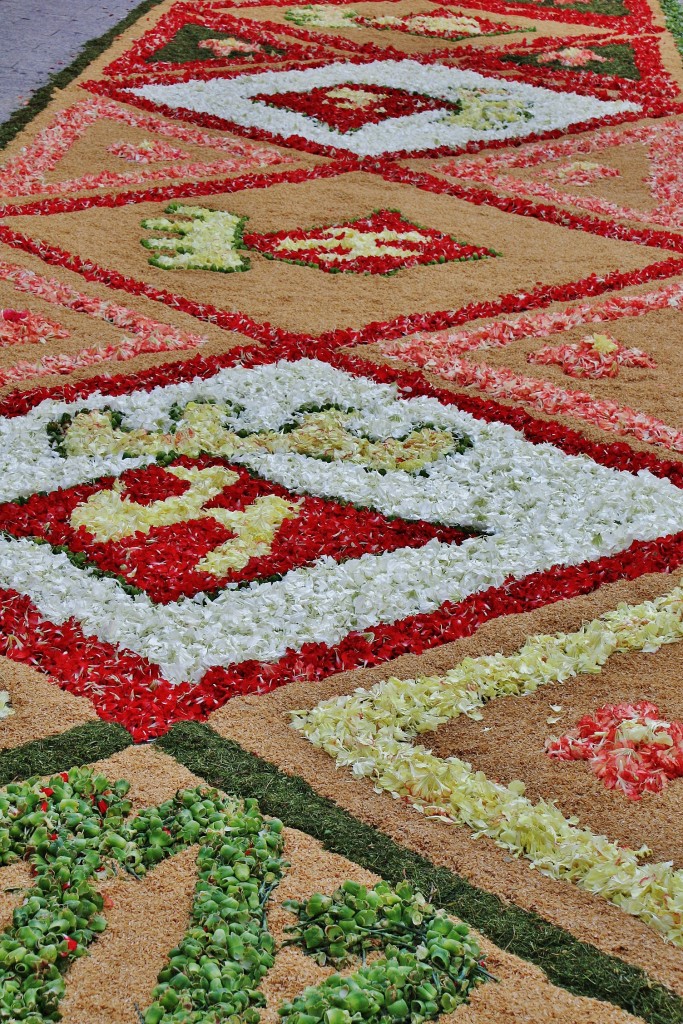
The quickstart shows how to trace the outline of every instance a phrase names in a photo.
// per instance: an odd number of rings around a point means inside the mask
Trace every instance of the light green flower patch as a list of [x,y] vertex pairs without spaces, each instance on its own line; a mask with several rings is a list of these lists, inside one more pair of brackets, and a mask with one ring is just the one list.
[[242,232],[245,219],[230,213],[175,203],[171,203],[166,209],[166,213],[176,215],[178,219],[171,220],[167,217],[149,218],[142,221],[142,227],[150,231],[165,232],[165,236],[142,239],[141,245],[154,252],[148,263],[162,269],[194,269],[226,272],[243,271],[249,269],[249,260],[241,254]]

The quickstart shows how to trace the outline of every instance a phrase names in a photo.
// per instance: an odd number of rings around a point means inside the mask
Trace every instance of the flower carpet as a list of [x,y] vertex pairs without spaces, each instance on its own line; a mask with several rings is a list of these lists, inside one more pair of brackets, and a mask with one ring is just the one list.
[[683,381],[679,360],[683,299],[683,17],[675,0],[335,0],[148,0],[63,75],[0,131],[0,1022],[87,1024],[681,1024],[683,1015]]

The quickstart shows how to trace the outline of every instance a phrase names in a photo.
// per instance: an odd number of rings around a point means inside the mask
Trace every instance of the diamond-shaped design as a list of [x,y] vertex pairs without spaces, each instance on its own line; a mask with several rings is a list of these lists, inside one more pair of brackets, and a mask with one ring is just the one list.
[[[148,83],[130,88],[131,97],[179,110],[181,116],[209,115],[214,128],[218,117],[230,128],[257,129],[293,148],[330,147],[364,156],[403,152],[408,143],[411,154],[444,147],[462,148],[471,142],[521,139],[537,133],[562,130],[571,125],[626,114],[640,109],[638,102],[610,101],[560,91],[435,63],[426,64],[407,59],[332,64],[287,71],[273,71],[179,82]],[[338,129],[341,110],[345,130]],[[385,109],[377,117],[378,103]]]
[[244,234],[244,243],[269,258],[315,266],[329,272],[341,272],[391,274],[408,267],[428,264],[479,259],[496,256],[496,252],[485,247],[469,245],[435,229],[420,227],[405,219],[397,211],[383,210],[362,219],[310,230],[283,231],[270,234]]
[[[25,196],[43,193],[55,195],[102,188],[114,188],[187,178],[191,180],[228,174],[243,173],[267,166],[289,162],[289,158],[262,145],[215,135],[192,126],[177,124],[137,111],[126,109],[114,102],[99,97],[80,102],[58,111],[52,120],[19,153],[0,166],[0,196]],[[85,159],[71,162],[72,172],[61,172],[61,165],[65,157],[68,168],[72,150],[82,142],[87,153]],[[107,134],[97,134],[102,125],[121,134],[112,143]],[[185,148],[189,145],[200,153],[193,158]],[[74,166],[78,166],[78,177],[71,177]]]
[[391,118],[407,116],[425,111],[442,110],[446,113],[459,111],[462,104],[422,95],[404,89],[370,84],[344,83],[338,85],[315,88],[307,92],[261,93],[252,98],[257,101],[282,109],[298,112],[324,123],[334,130],[344,133],[356,131],[367,124],[376,124]]
[[[433,168],[461,180],[478,181],[524,198],[538,198],[604,216],[677,229],[683,225],[683,202],[680,189],[671,185],[681,180],[683,127],[679,121],[662,119],[653,124],[641,124],[618,131],[607,127],[586,138],[578,136],[550,143],[532,144],[480,159],[438,162]],[[611,181],[620,181],[621,189],[611,195],[602,190]],[[524,179],[515,173],[521,170],[528,172]],[[625,197],[630,205],[622,204]]]

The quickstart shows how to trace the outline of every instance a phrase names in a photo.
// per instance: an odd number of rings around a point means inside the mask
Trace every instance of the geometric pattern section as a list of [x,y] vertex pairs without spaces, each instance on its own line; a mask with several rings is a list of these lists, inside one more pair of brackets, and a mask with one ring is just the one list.
[[383,210],[365,218],[339,225],[307,231],[281,232],[270,235],[246,234],[243,239],[246,245],[270,258],[316,266],[325,271],[383,274],[392,274],[403,268],[459,260],[480,259],[498,255],[490,249],[460,243],[441,232],[416,226],[395,211]]
[[[0,171],[0,567],[0,774],[0,864],[8,868],[0,892],[0,1017],[27,1021],[194,1020],[258,1024],[259,1006],[288,1024],[429,1024],[450,1013],[459,1020],[666,1024],[683,1020],[683,861],[679,826],[683,764],[683,397],[679,345],[683,291],[683,33],[667,0],[341,0],[316,5],[300,0],[168,0],[128,20],[106,56],[67,84],[30,127],[9,140]],[[194,771],[234,796],[203,789]]]
[[[652,652],[683,639],[683,592],[678,586],[656,600],[639,605],[620,604],[617,609],[583,625],[577,632],[529,637],[522,648],[507,656],[500,654],[465,659],[444,675],[413,679],[387,678],[368,689],[358,688],[350,695],[325,699],[309,710],[291,711],[293,727],[356,775],[370,778],[375,786],[430,817],[466,828],[475,840],[484,836],[549,877],[570,882],[613,903],[657,931],[678,947],[683,947],[683,929],[677,907],[683,873],[670,862],[640,861],[650,855],[647,847],[636,850],[592,831],[551,803],[528,796],[523,779],[502,784],[455,755],[445,758],[433,754],[423,737],[464,714],[481,719],[484,706],[500,698],[523,702],[539,688],[554,684],[554,689],[584,672],[599,674],[614,652]],[[660,721],[658,707],[647,701],[598,709],[595,720],[587,715],[567,737],[549,743],[548,754],[564,759],[586,757],[608,787],[621,786],[628,793],[660,790],[669,779],[682,775],[682,723]],[[606,759],[593,756],[592,739]]]
[[675,100],[680,98],[681,89],[663,56],[662,37],[656,34],[641,34],[626,40],[622,34],[597,36],[593,34],[543,38],[531,42],[489,47],[475,51],[471,49],[459,59],[459,65],[483,72],[514,77],[528,82],[606,99],[629,99],[642,105],[644,112],[654,117],[676,110]]
[[111,76],[201,70],[207,67],[248,67],[254,64],[271,64],[283,61],[319,59],[330,54],[328,48],[312,40],[301,40],[296,37],[296,31],[283,24],[232,15],[218,6],[202,4],[177,4],[163,15],[150,31],[142,35],[127,52],[107,66],[105,73]]
[[[153,729],[164,731],[180,700],[196,716],[206,700],[222,703],[238,680],[246,690],[260,687],[267,664],[298,654],[315,674],[329,651],[357,636],[375,643],[375,632],[410,636],[410,616],[421,619],[510,581],[545,573],[557,566],[578,566],[683,529],[683,494],[666,480],[606,468],[588,459],[571,458],[551,445],[535,445],[497,421],[484,422],[434,398],[398,399],[391,389],[312,359],[225,368],[206,380],[159,386],[152,393],[135,389],[116,395],[95,394],[72,403],[43,402],[28,414],[6,421],[0,498],[17,504],[14,516],[27,535],[0,539],[0,585],[15,595],[6,610],[5,631],[22,630],[22,615],[68,661],[76,656],[85,693],[100,701],[103,680],[109,715],[130,723],[140,737],[153,728],[140,706],[129,707],[116,680],[121,672],[154,702],[165,693],[166,709]],[[279,524],[299,514],[298,499],[310,496],[376,512],[385,517],[455,528],[457,534],[415,534],[418,546],[395,547],[378,540],[383,554],[359,553],[340,562],[329,556],[285,572],[280,580],[243,588],[229,582],[217,595],[205,592],[161,605],[103,569],[84,571],[81,545],[93,554],[98,531],[103,544],[133,536],[130,523],[155,526],[144,518],[161,510],[177,523],[179,498],[196,518],[232,524],[239,540],[251,543],[246,515],[254,504],[211,508],[216,488],[156,498],[154,477],[132,476],[138,499],[126,505],[126,482],[89,491],[91,481],[147,466],[151,456],[170,466],[174,451],[195,460],[203,452],[239,465],[277,486]],[[262,539],[265,548],[241,547],[219,532],[207,544],[211,552],[227,543],[227,557],[266,557],[277,554],[277,522]],[[68,544],[35,543],[48,526],[30,523],[33,512],[56,520],[56,535]],[[209,466],[193,463],[170,474],[188,483]],[[191,539],[186,565],[196,568],[203,555]],[[271,500],[263,514],[251,509],[252,524],[270,515]],[[102,500],[112,511],[100,533]],[[590,502],[590,513],[575,503],[577,492]],[[323,413],[309,411],[313,394]],[[148,544],[147,561],[154,559],[155,544]],[[213,578],[228,580],[230,568]]]
[[[260,167],[290,162],[288,157],[264,146],[239,139],[226,138],[128,109],[103,98],[92,98],[58,112],[49,125],[19,154],[0,166],[0,196],[22,197],[39,194],[59,195],[77,191],[138,185],[150,182],[225,175],[252,171]],[[146,133],[145,140],[129,153],[124,142],[112,144],[117,147],[108,151],[122,160],[151,165],[132,169],[112,170],[109,158],[107,168],[97,173],[80,174],[62,179],[59,174],[60,163],[80,140],[103,120],[127,128],[140,129]],[[188,147],[202,147],[203,157],[192,158]],[[154,166],[157,160],[163,161],[162,166]],[[169,152],[169,139],[174,145]],[[161,146],[167,149],[155,152]]]
[[154,602],[167,603],[208,591],[216,593],[230,583],[242,586],[280,579],[288,572],[324,558],[341,560],[423,545],[436,538],[445,543],[459,543],[468,535],[456,528],[387,518],[378,512],[311,497],[293,495],[277,485],[252,477],[243,469],[205,458],[194,460],[182,458],[163,468],[155,465],[126,471],[117,479],[108,478],[60,491],[58,495],[35,495],[22,505],[0,505],[0,529],[13,536],[38,538],[66,552],[81,568],[93,567],[119,579],[129,592],[145,592]]
[[[493,154],[481,159],[440,162],[434,165],[434,170],[496,188],[520,197],[537,198],[602,216],[677,229],[683,228],[683,194],[680,183],[683,178],[683,124],[676,120],[662,120],[655,123],[617,129],[603,129],[588,135],[539,144],[534,143],[517,150]],[[643,150],[650,169],[644,181],[641,177],[638,184],[643,197],[642,203],[624,204],[619,198],[619,184],[610,196],[602,190],[605,182],[623,177],[632,163],[634,148]],[[600,174],[590,174],[597,165],[603,169]],[[605,166],[614,172],[610,175],[605,173]]]
[[[561,93],[526,83],[483,76],[473,71],[412,60],[386,60],[343,64],[335,63],[292,71],[273,71],[176,83],[144,84],[132,87],[127,94],[170,109],[221,118],[233,126],[266,132],[298,147],[297,136],[309,144],[328,147],[362,156],[377,156],[403,150],[417,152],[442,147],[463,147],[469,142],[517,138],[639,110],[637,103],[573,95],[570,105]],[[441,103],[406,116],[390,116],[377,123],[366,123],[352,132],[341,133],[316,115],[272,107],[273,93],[284,94],[299,93],[303,104],[314,89],[354,90],[368,86],[388,90],[400,89]],[[268,103],[257,99],[265,93]]]
[[280,109],[294,111],[315,119],[343,134],[356,131],[368,124],[376,124],[391,118],[405,117],[429,110],[452,111],[455,115],[462,109],[459,103],[449,103],[399,89],[369,85],[362,86],[354,83],[331,87],[315,88],[307,92],[263,93],[258,94],[252,99]]
[[[680,428],[680,404],[674,391],[671,402],[663,393],[667,377],[676,372],[677,352],[667,344],[667,331],[678,335],[682,286],[677,282],[652,291],[620,295],[596,302],[585,302],[552,312],[541,311],[488,322],[482,326],[455,331],[425,332],[380,342],[381,351],[456,381],[461,385],[474,387],[497,399],[515,399],[554,416],[560,414],[584,421],[604,431],[628,437],[676,452],[683,452],[683,432]],[[630,375],[634,383],[621,382],[613,397],[600,386],[593,392],[559,386],[552,374],[530,377],[509,368],[504,358],[514,362],[517,348],[535,340],[555,336],[556,342],[532,351],[517,361],[534,365],[560,365],[565,374],[587,380],[600,379],[605,383],[629,365],[639,370],[657,370],[657,374],[646,375],[658,380],[651,397],[644,397],[642,374]],[[628,348],[603,330],[585,336],[586,325],[615,324],[620,335],[638,338],[647,330],[652,340],[664,334],[658,358],[635,348]],[[481,350],[482,358],[468,359],[468,354]],[[567,343],[566,336],[579,335],[579,342]]]

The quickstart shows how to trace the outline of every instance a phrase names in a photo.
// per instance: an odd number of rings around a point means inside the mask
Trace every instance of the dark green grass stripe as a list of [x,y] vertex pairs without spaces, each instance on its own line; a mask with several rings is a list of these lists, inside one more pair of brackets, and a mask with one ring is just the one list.
[[34,775],[49,775],[105,758],[128,747],[132,742],[130,734],[121,726],[97,720],[73,728],[57,736],[30,742],[21,746],[0,752],[0,785],[28,778]]
[[63,89],[85,70],[88,65],[108,49],[119,35],[159,4],[163,0],[144,0],[120,21],[100,36],[87,42],[72,63],[64,69],[50,76],[47,84],[34,92],[28,103],[17,110],[0,126],[0,150],[4,147],[22,130],[47,106],[56,90]]
[[650,978],[644,971],[579,940],[533,913],[511,905],[394,842],[389,836],[359,821],[331,801],[318,795],[303,779],[283,774],[273,765],[244,750],[233,741],[225,740],[204,724],[178,723],[157,745],[211,784],[243,797],[257,797],[264,812],[278,817],[287,825],[306,832],[322,842],[326,848],[394,882],[407,877],[433,901],[457,914],[502,948],[541,967],[552,982],[578,995],[589,996],[611,1002],[653,1024],[680,1024],[683,1019],[683,999]]

